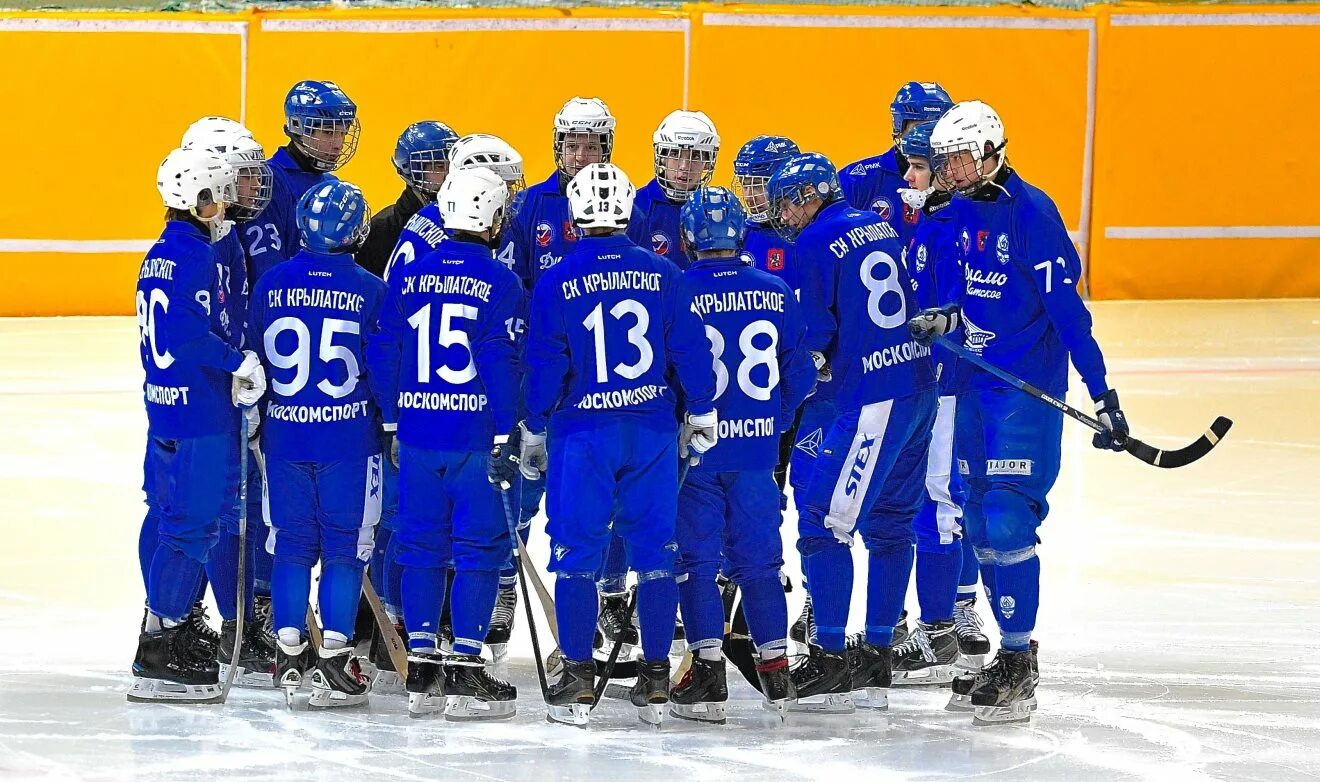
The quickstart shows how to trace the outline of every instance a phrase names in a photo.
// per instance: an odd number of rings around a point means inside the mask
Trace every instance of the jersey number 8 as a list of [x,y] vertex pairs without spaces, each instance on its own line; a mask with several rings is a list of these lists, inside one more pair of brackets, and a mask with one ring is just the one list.
[[[747,325],[739,335],[738,346],[743,358],[738,364],[737,373],[738,386],[744,395],[757,401],[769,401],[774,388],[778,385],[780,378],[777,349],[778,333],[774,324],[767,320],[757,320]],[[729,383],[729,370],[722,360],[726,347],[724,337],[714,326],[705,325],[705,333],[712,347],[716,385],[714,398],[718,400],[725,392]],[[768,375],[766,385],[758,385],[752,379],[752,370],[759,365],[766,366]],[[760,335],[769,336],[769,344],[763,348],[755,347],[753,340]]]
[[[860,279],[869,292],[867,307],[870,318],[878,327],[888,329],[904,326],[907,321],[906,300],[900,279],[899,268],[892,256],[882,251],[872,251],[863,261],[860,268]],[[890,293],[897,295],[898,310],[894,313],[886,315],[882,311],[882,300]],[[873,273],[877,266],[886,266],[889,274],[883,279],[876,279]]]

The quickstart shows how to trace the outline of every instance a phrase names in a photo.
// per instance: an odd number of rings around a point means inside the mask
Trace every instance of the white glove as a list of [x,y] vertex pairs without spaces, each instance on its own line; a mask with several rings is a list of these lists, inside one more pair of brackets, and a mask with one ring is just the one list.
[[519,470],[524,477],[530,480],[538,480],[548,468],[548,455],[545,433],[532,433],[527,427],[525,422],[520,422],[518,426],[520,430],[520,461]]
[[717,425],[718,421],[717,412],[713,411],[700,415],[686,414],[680,431],[679,446],[679,454],[681,458],[687,458],[692,467],[700,463],[700,456],[715,446],[718,441]]
[[809,354],[812,359],[817,372],[817,383],[822,384],[829,383],[832,379],[832,370],[824,354],[818,351],[810,351]]
[[267,386],[264,370],[255,352],[251,351],[243,351],[243,361],[239,368],[233,372],[232,394],[233,402],[236,406],[249,407],[256,404],[265,393]]

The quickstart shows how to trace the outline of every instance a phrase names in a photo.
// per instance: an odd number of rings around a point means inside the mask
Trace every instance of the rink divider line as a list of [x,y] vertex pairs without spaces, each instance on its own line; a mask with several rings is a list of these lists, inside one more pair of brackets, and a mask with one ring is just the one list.
[[231,34],[246,37],[248,22],[154,20],[150,19],[86,19],[13,18],[0,20],[0,32],[63,32],[86,33],[162,33],[185,34]]
[[1320,25],[1320,14],[1286,13],[1246,13],[1238,14],[1226,13],[1206,14],[1166,13],[1162,14],[1111,14],[1110,19],[1111,26],[1120,27],[1192,27],[1237,26],[1247,27],[1260,26],[1311,26]]
[[327,32],[381,34],[407,34],[430,33],[532,31],[568,32],[585,31],[650,32],[685,32],[691,27],[688,19],[658,19],[634,17],[630,18],[553,18],[531,19],[491,18],[472,19],[352,20],[326,19],[260,19],[262,32]]
[[144,253],[156,243],[157,239],[101,240],[24,239],[0,239],[0,253],[61,253],[84,254],[115,253]]
[[1143,227],[1107,226],[1104,231],[1104,238],[1120,240],[1199,239],[1311,239],[1320,238],[1320,225],[1306,226],[1164,226]]
[[706,26],[733,27],[789,27],[834,28],[919,29],[926,28],[1092,30],[1095,26],[1095,18],[1019,18],[988,16],[967,17],[894,15],[890,16],[863,16],[847,15],[750,13],[738,14],[712,12],[702,14],[702,24]]

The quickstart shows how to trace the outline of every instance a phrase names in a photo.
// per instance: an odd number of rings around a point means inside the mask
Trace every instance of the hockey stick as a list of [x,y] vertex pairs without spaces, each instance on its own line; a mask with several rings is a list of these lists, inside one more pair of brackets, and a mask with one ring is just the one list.
[[249,441],[249,424],[246,415],[240,409],[240,465],[239,510],[238,522],[239,530],[236,597],[236,614],[235,639],[228,667],[219,698],[221,704],[226,702],[234,680],[239,663],[244,634],[245,612],[245,585],[246,571],[247,503],[248,485],[247,476]]
[[[1129,435],[1122,443],[1123,450],[1147,464],[1163,468],[1176,468],[1185,466],[1200,459],[1210,452],[1228,432],[1234,423],[1229,419],[1220,415],[1199,438],[1183,448],[1167,451],[1153,447]],[[1027,382],[985,361],[982,357],[942,336],[937,338],[940,343],[959,356],[1016,388],[1057,409],[1067,416],[1100,433],[1108,431],[1098,420],[1054,397],[1049,395]]]
[[[513,532],[517,549],[517,556],[521,569],[526,571],[541,604],[549,625],[552,636],[558,645],[559,639],[558,626],[554,600],[538,574],[532,564],[524,543],[518,534],[515,526]],[[506,513],[509,512],[506,506]]]
[[[616,639],[602,672],[599,676],[597,685],[594,694],[593,709],[600,701],[606,689],[610,682],[610,678],[623,646],[623,635],[621,632]],[[626,615],[631,617],[636,607],[638,589],[634,588],[629,600],[626,611]]]
[[394,625],[390,620],[378,595],[368,575],[364,573],[362,592],[367,601],[379,631],[387,646],[387,652],[396,672],[406,680],[407,674],[407,650]]
[[[499,491],[509,531],[515,543],[512,553],[515,560],[526,619],[533,649],[533,654],[543,699],[548,705],[548,681],[544,663],[542,658],[534,613],[532,609],[527,581],[529,577],[530,565],[525,561],[526,551],[519,536],[513,509],[509,497],[509,491],[495,488]],[[557,636],[557,623],[551,618],[552,633]],[[544,606],[547,597],[542,593],[541,598]],[[544,586],[538,582],[539,589],[544,591]]]

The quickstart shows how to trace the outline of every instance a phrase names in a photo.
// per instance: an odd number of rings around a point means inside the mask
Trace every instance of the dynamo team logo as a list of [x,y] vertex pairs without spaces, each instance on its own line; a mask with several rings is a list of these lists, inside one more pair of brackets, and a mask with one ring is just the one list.
[[553,236],[553,230],[551,225],[547,222],[541,222],[536,225],[535,234],[535,239],[538,246],[543,247],[547,247],[551,243]]
[[888,200],[882,198],[874,200],[871,206],[872,210],[880,216],[884,221],[890,221],[892,214],[892,207]]
[[996,337],[996,333],[978,327],[967,318],[964,311],[962,319],[964,330],[964,344],[968,350],[977,355],[982,355],[985,346]]
[[670,241],[667,235],[661,232],[654,232],[651,238],[654,252],[659,255],[664,256],[668,255],[670,247]]

